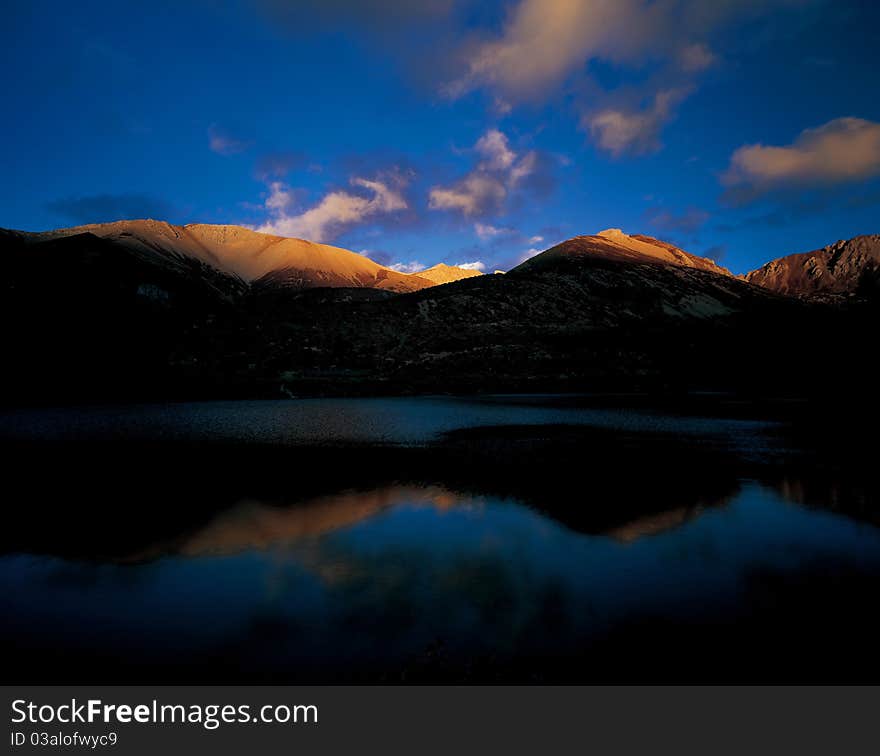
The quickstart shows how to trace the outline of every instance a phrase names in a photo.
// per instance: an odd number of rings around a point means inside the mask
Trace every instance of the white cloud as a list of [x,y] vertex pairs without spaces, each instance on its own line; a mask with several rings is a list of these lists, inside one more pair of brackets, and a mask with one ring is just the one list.
[[486,161],[482,166],[484,170],[493,171],[503,171],[509,169],[513,164],[516,158],[516,153],[511,150],[506,135],[496,129],[489,129],[476,143],[475,150],[486,157]]
[[516,262],[521,263],[539,254],[544,250],[533,247],[523,251]]
[[528,242],[533,245],[544,241],[544,237],[543,237],[539,235],[536,235],[529,238]]
[[520,183],[523,179],[534,173],[537,162],[537,152],[531,151],[523,156],[519,161],[511,166],[510,173],[510,181],[511,185],[515,186]]
[[328,193],[314,206],[298,214],[291,215],[288,210],[292,201],[291,191],[280,182],[273,182],[270,186],[270,194],[264,205],[275,217],[256,229],[261,232],[283,236],[304,238],[312,241],[321,242],[331,240],[348,228],[376,216],[406,209],[408,205],[401,192],[405,182],[397,175],[390,178],[373,180],[356,177],[349,180],[352,186],[365,191],[362,195],[340,190]]
[[490,239],[500,236],[505,236],[517,233],[515,229],[507,227],[497,227],[486,223],[476,222],[474,225],[474,229],[478,237],[484,241]]
[[[506,135],[495,129],[490,129],[479,138],[473,150],[484,158],[464,177],[449,186],[433,186],[429,192],[429,209],[458,211],[468,218],[490,214],[499,210],[504,203],[510,191],[536,170],[537,154],[531,151],[520,157],[511,149]],[[492,235],[491,226],[484,225],[482,234],[479,228],[475,229],[482,239]]]
[[282,212],[288,208],[293,202],[293,192],[281,182],[276,181],[270,184],[270,193],[265,203],[265,207],[270,210],[278,212]]
[[782,186],[811,186],[835,184],[861,180],[880,175],[880,123],[857,118],[848,117],[835,119],[817,128],[802,131],[792,144],[784,146],[747,145],[739,148],[732,155],[728,169],[722,176],[722,182],[729,187],[757,194]]
[[660,146],[659,135],[663,126],[674,114],[675,107],[691,92],[688,88],[662,90],[657,93],[648,107],[642,110],[606,109],[585,117],[581,124],[588,129],[598,147],[616,157],[626,154],[643,154],[657,150]]
[[401,273],[412,274],[423,270],[427,267],[423,263],[416,261],[411,261],[407,263],[394,263],[387,266],[391,269]]
[[458,267],[467,270],[485,271],[486,265],[481,261],[474,261],[472,262],[468,262],[456,263],[455,267]]

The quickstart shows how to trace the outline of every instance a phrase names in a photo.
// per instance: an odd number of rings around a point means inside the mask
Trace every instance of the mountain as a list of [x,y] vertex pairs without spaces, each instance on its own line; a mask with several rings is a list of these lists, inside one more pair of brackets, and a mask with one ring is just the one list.
[[424,279],[438,285],[448,283],[466,278],[482,275],[480,271],[440,263],[427,269],[416,272],[414,275],[421,279]]
[[880,235],[865,235],[846,240],[841,240],[816,251],[789,255],[772,261],[746,275],[746,280],[751,283],[782,294],[805,297],[821,295],[862,294],[867,295],[880,293]]
[[[662,247],[645,256],[618,253],[619,244],[585,243],[582,236],[559,245],[503,275],[481,275],[403,295],[343,301],[305,295],[283,301],[275,299],[272,320],[281,325],[267,354],[274,360],[283,354],[283,364],[273,380],[291,394],[331,392],[423,392],[599,390],[695,385],[721,387],[752,381],[769,381],[789,355],[787,333],[795,322],[804,323],[804,304],[761,289],[689,256],[681,258]],[[269,359],[257,358],[256,363],[266,367]],[[575,254],[559,254],[562,249],[575,249]],[[764,373],[755,364],[768,365]]]
[[711,259],[692,255],[668,243],[643,235],[629,235],[618,229],[608,229],[594,235],[578,236],[560,243],[521,264],[517,269],[534,270],[549,265],[561,258],[597,258],[642,264],[670,265],[706,271],[729,277],[733,276],[728,270],[718,265]]
[[333,287],[364,287],[400,292],[413,291],[433,284],[425,279],[396,272],[352,251],[298,239],[263,234],[239,226],[195,224],[180,226],[153,220],[134,220],[82,226],[38,233],[14,232],[25,244],[31,245],[86,234],[112,242],[143,258],[157,258],[168,261],[186,258],[197,260],[222,272],[250,281],[260,279],[290,288]]
[[[566,240],[501,275],[471,275],[439,286],[427,278],[396,273],[353,253],[230,227],[177,227],[148,221],[36,234],[0,232],[4,271],[0,316],[6,326],[5,353],[7,369],[0,374],[0,394],[6,402],[306,395],[315,394],[500,391],[579,391],[701,387],[789,391],[808,382],[825,390],[846,375],[846,391],[872,374],[866,366],[875,318],[864,308],[790,298],[735,277],[719,265],[656,239],[614,230]],[[443,278],[459,274],[437,265]]]

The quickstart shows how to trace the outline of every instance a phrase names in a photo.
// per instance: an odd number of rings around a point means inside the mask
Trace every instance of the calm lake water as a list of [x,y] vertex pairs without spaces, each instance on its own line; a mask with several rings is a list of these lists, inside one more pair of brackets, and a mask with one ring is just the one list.
[[610,408],[585,405],[578,397],[528,395],[471,398],[448,397],[317,399],[211,402],[5,411],[0,416],[3,438],[14,440],[160,440],[235,441],[253,443],[301,445],[335,443],[416,444],[429,442],[451,431],[476,427],[494,426],[571,424],[624,431],[668,432],[701,438],[722,437],[754,450],[765,445],[760,432],[773,424],[765,421],[673,415],[648,409]]
[[[428,481],[393,480],[335,491],[328,467],[327,491],[298,495],[296,473],[267,499],[246,490],[176,532],[173,527],[112,557],[12,545],[0,559],[0,610],[5,657],[13,670],[36,669],[57,680],[75,679],[298,680],[688,679],[718,676],[791,677],[801,668],[858,677],[862,638],[876,626],[866,622],[880,570],[880,528],[830,507],[803,506],[790,491],[799,482],[789,475],[783,487],[736,474],[725,494],[677,500],[677,488],[664,484],[645,497],[644,512],[629,502],[625,515],[587,533],[516,492],[494,493],[492,484],[445,484],[442,469]],[[52,448],[66,448],[74,440],[231,441],[262,445],[366,444],[427,445],[451,431],[476,427],[575,426],[629,434],[670,434],[687,448],[722,443],[724,459],[755,460],[776,447],[775,423],[563,406],[556,399],[482,400],[429,399],[227,403],[96,409],[16,411],[3,416],[3,436],[8,444],[52,440]],[[560,508],[615,507],[614,487],[601,486],[601,501],[594,501],[589,477],[576,470],[561,491]],[[89,507],[89,490],[73,490],[65,506]],[[621,460],[620,475],[639,476],[639,457],[631,462]],[[101,538],[113,541],[114,527],[106,526]],[[38,498],[27,506],[54,507]],[[839,660],[843,638],[851,645]],[[679,476],[692,474],[683,460]]]

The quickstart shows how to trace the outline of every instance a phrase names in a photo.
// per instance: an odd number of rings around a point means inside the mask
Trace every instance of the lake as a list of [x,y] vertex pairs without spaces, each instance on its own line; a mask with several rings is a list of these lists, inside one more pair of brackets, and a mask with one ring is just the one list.
[[605,397],[517,397],[306,400],[4,410],[0,435],[10,475],[0,570],[4,668],[22,681],[496,682],[877,680],[875,600],[880,579],[880,531],[871,472],[859,459],[836,460],[791,429],[790,417],[760,416],[716,402],[683,411]]

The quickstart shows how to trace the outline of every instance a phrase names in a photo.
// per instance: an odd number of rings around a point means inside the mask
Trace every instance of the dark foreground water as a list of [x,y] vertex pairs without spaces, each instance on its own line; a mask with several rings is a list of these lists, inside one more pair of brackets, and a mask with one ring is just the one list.
[[875,493],[856,468],[827,463],[825,451],[799,447],[783,420],[645,408],[611,408],[555,396],[474,400],[430,399],[231,403],[95,409],[18,411],[3,415],[3,439],[24,485],[10,488],[0,579],[4,667],[14,679],[162,681],[247,680],[302,681],[877,680],[877,622],[873,616],[880,576],[880,540]]

